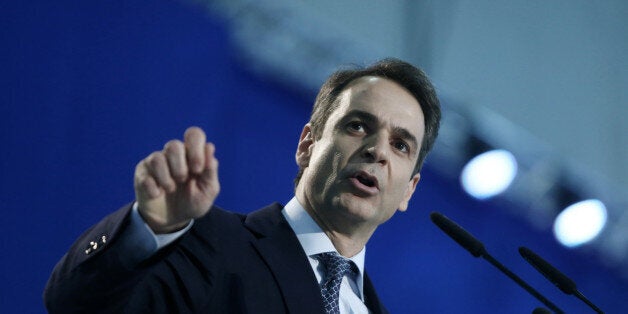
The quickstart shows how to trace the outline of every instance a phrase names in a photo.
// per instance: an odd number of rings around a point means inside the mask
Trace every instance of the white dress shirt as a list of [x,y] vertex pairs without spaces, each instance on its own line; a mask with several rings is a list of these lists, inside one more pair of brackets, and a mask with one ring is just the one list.
[[[318,254],[326,252],[338,252],[329,238],[310,216],[294,196],[283,209],[282,213],[295,233],[308,258],[320,286],[324,275],[324,268],[315,256]],[[347,314],[370,313],[363,301],[363,282],[365,251],[364,247],[359,253],[349,259],[354,262],[359,271],[357,274],[344,276],[340,288],[340,314]]]

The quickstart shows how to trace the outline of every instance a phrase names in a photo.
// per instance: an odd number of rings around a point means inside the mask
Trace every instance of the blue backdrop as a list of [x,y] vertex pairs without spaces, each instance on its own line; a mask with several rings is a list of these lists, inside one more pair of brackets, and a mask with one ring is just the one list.
[[[196,7],[171,1],[38,1],[10,1],[0,5],[1,70],[0,117],[0,208],[3,214],[0,223],[0,313],[42,313],[41,292],[54,265],[81,232],[110,212],[133,199],[132,174],[137,162],[172,138],[180,137],[188,125],[202,126],[217,147],[222,188],[217,205],[244,213],[275,201],[284,203],[291,198],[296,167],[293,157],[301,127],[307,120],[315,92],[279,84],[271,77],[254,75],[244,67],[231,47],[226,23]],[[437,209],[459,222],[481,239],[492,253],[569,313],[589,313],[588,309],[576,299],[562,294],[518,257],[517,246],[528,245],[574,278],[586,295],[609,313],[620,313],[627,307],[628,284],[603,266],[587,249],[570,251],[556,244],[550,233],[533,230],[526,223],[505,213],[497,202],[476,203],[461,192],[457,183],[438,176],[430,167],[429,160],[409,211],[398,215],[378,230],[367,249],[367,267],[384,302],[393,313],[530,313],[539,303],[485,262],[474,259],[430,223],[428,213]]]

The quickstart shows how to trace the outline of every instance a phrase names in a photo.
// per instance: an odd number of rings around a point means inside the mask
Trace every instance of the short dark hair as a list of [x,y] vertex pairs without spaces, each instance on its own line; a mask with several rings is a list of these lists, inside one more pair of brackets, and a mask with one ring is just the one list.
[[[320,139],[326,123],[331,114],[337,109],[339,104],[337,98],[347,87],[350,83],[359,78],[367,76],[373,76],[385,78],[395,82],[410,92],[418,102],[422,110],[424,117],[425,133],[423,137],[417,162],[412,175],[420,171],[427,155],[433,146],[439,130],[441,115],[440,104],[433,86],[426,74],[420,69],[407,62],[393,58],[388,58],[377,62],[367,67],[360,67],[354,66],[350,68],[341,69],[333,73],[322,86],[316,98],[309,122],[311,126],[313,139]],[[304,169],[300,167],[294,185],[298,185]]]

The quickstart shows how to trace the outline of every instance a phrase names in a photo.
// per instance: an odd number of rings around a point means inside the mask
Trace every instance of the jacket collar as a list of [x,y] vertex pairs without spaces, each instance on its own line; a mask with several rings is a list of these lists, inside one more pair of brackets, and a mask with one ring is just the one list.
[[320,291],[307,257],[301,247],[295,234],[281,213],[283,206],[276,203],[248,215],[244,223],[256,236],[257,240],[252,243],[255,248],[267,264],[276,278],[289,313],[324,313]]
[[[300,244],[295,234],[281,212],[284,206],[275,203],[267,207],[263,208],[248,215],[244,222],[245,226],[255,234],[257,239],[253,245],[272,271],[281,289],[289,313],[324,313],[319,287],[307,257]],[[365,272],[364,279],[364,290],[365,302],[371,313],[388,313],[378,298],[372,283]]]

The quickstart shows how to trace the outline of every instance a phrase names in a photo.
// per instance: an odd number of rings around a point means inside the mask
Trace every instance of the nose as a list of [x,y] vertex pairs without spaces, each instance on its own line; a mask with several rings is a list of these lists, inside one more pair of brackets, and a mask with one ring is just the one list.
[[367,142],[363,149],[362,156],[369,162],[375,163],[379,163],[382,165],[387,165],[388,161],[388,149],[389,145],[387,139],[383,136],[379,136],[373,135]]

